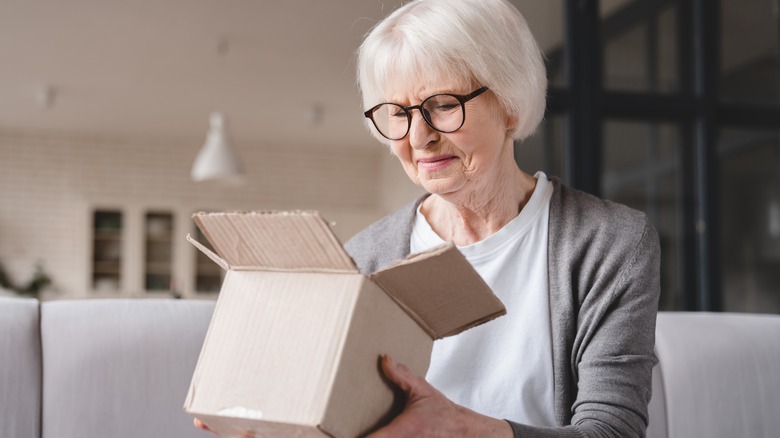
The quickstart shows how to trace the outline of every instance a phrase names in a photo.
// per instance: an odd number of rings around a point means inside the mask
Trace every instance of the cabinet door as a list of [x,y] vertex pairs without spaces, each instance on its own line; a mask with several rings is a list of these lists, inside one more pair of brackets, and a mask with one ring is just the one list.
[[144,282],[146,291],[163,291],[172,290],[173,244],[173,214],[169,212],[148,212],[145,216],[145,233]]
[[[195,270],[195,292],[198,294],[214,294],[219,293],[225,272],[215,263],[200,251],[195,250],[196,255]],[[195,227],[196,231],[196,239],[214,252],[214,249],[199,228]]]
[[121,211],[115,210],[94,210],[93,215],[93,224],[92,229],[93,233],[92,282],[93,289],[102,292],[114,292],[120,289],[122,273],[122,238],[123,216]]

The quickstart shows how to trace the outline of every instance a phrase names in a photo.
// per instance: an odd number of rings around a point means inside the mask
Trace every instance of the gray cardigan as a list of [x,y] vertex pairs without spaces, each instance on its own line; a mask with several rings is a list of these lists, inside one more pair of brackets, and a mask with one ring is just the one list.
[[[651,372],[656,360],[654,354],[655,323],[660,289],[660,250],[657,233],[642,213],[564,186],[555,178],[551,178],[554,188],[550,206],[548,245],[548,262],[554,362],[555,428],[543,428],[509,422],[517,437],[623,437],[644,436],[647,425],[647,407],[651,394]],[[417,206],[425,197],[421,198],[373,224],[348,241],[345,247],[363,273],[369,273],[409,254],[411,233]]]

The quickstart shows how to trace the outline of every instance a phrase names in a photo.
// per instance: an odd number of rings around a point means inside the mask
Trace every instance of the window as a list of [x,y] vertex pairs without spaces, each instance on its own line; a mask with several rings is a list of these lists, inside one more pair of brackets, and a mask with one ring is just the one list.
[[[544,46],[551,82],[545,126],[537,137],[515,147],[522,169],[561,169],[566,184],[646,211],[659,232],[663,252],[661,309],[673,310],[723,310],[780,313],[780,279],[774,243],[780,234],[780,165],[777,125],[780,115],[780,4],[777,0],[563,0],[564,35],[558,44]],[[517,4],[523,13],[529,4]]]
[[722,272],[721,276],[723,287],[723,310],[765,313],[780,313],[780,294],[777,289],[780,284],[780,132],[776,131],[737,129],[726,129],[721,132],[718,150],[720,160],[719,179],[722,194],[721,211]]

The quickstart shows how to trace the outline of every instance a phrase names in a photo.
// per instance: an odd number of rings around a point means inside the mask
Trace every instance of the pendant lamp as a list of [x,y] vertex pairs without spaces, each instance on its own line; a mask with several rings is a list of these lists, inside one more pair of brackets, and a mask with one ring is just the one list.
[[210,126],[204,146],[199,152],[194,162],[191,172],[192,179],[196,181],[217,180],[233,182],[241,182],[244,174],[240,163],[231,146],[226,130],[225,119],[221,113],[215,112],[210,115]]

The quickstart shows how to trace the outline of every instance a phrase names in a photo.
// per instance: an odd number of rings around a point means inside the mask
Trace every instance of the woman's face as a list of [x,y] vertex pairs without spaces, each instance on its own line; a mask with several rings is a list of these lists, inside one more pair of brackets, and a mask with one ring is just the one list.
[[[465,103],[465,122],[459,130],[451,133],[443,133],[433,129],[427,124],[418,110],[411,110],[412,120],[409,132],[404,138],[390,142],[390,147],[403,166],[409,178],[430,193],[444,196],[488,189],[507,162],[513,163],[511,129],[511,122],[505,114],[493,93],[488,91]],[[465,95],[470,93],[480,86],[437,83],[423,86],[416,89],[392,94],[388,101],[406,106],[417,105],[431,95],[442,93]]]

